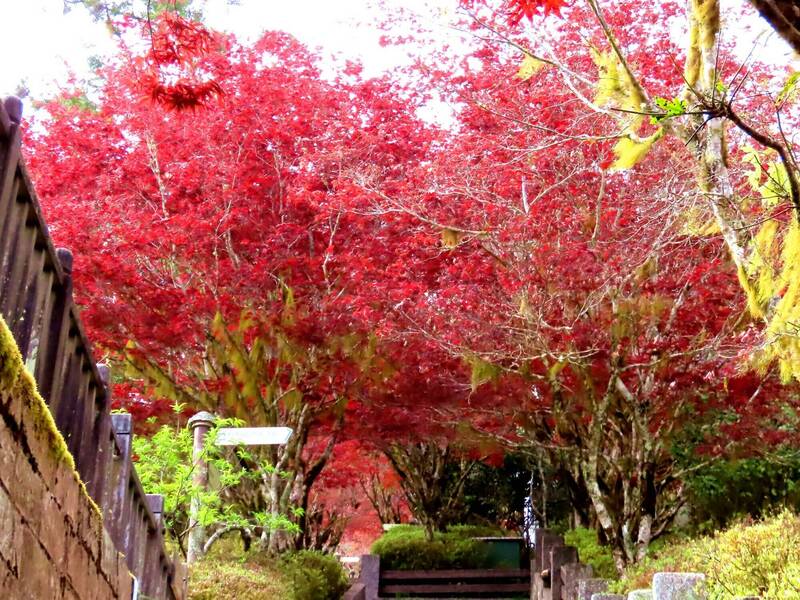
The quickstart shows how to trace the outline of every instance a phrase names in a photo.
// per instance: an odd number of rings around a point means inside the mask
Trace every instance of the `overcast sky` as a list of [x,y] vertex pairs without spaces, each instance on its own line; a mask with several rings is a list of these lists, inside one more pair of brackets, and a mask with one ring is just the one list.
[[[3,33],[0,37],[0,55],[3,59],[0,75],[0,95],[11,94],[23,80],[35,98],[50,94],[65,81],[70,70],[80,75],[87,74],[90,57],[107,55],[114,50],[114,41],[103,24],[94,22],[84,8],[79,6],[65,13],[62,0],[1,0]],[[404,60],[404,53],[396,48],[381,48],[378,43],[380,33],[369,26],[380,12],[378,8],[370,8],[366,0],[240,0],[237,5],[221,0],[206,0],[205,8],[207,22],[212,28],[232,32],[242,40],[253,39],[265,30],[281,30],[289,32],[311,47],[320,46],[326,54],[338,52],[349,58],[359,58],[364,64],[368,75],[388,69]],[[402,5],[427,16],[454,10],[458,0],[386,0],[387,5]],[[365,23],[367,27],[357,27],[357,23]]]
[[[1,0],[3,33],[0,37],[0,56],[4,57],[0,71],[0,96],[14,92],[23,80],[34,98],[52,94],[65,81],[70,70],[81,76],[87,74],[90,57],[107,55],[114,50],[114,41],[103,24],[94,22],[83,7],[75,7],[65,15],[62,0]],[[391,68],[404,60],[404,51],[395,47],[381,48],[378,43],[380,32],[369,26],[377,20],[380,9],[370,8],[367,0],[242,0],[236,5],[224,0],[205,0],[205,9],[208,24],[214,28],[233,32],[242,40],[252,39],[268,28],[287,31],[312,47],[320,46],[325,54],[339,52],[349,58],[358,58],[364,63],[367,75]],[[429,24],[445,22],[459,0],[383,0],[387,6],[402,6],[426,16]],[[772,42],[758,52],[759,58],[786,64],[789,56],[786,46],[773,34]],[[743,31],[740,50],[749,49],[753,33]],[[726,3],[738,4],[745,0],[722,0]]]

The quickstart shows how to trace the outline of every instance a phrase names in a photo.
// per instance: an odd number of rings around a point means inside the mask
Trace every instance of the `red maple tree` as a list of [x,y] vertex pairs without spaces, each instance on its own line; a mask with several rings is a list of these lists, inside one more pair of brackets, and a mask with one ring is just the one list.
[[[46,128],[31,129],[29,159],[56,241],[75,250],[76,288],[90,335],[110,358],[153,377],[129,380],[117,388],[122,403],[152,414],[164,409],[171,388],[266,424],[303,425],[302,444],[289,461],[304,483],[286,495],[306,509],[322,499],[314,484],[336,490],[340,510],[350,501],[347,482],[321,472],[331,457],[368,456],[367,450],[434,442],[441,451],[457,443],[465,461],[485,457],[501,443],[544,451],[572,491],[574,504],[586,522],[598,522],[614,548],[619,566],[642,557],[650,541],[665,531],[682,501],[681,466],[670,451],[673,443],[700,444],[710,452],[726,451],[724,439],[774,446],[792,436],[781,411],[794,400],[772,375],[741,372],[738,352],[753,333],[719,235],[707,232],[693,202],[695,183],[681,143],[665,139],[630,173],[610,172],[621,136],[619,114],[594,104],[598,68],[605,37],[584,6],[569,6],[571,19],[558,27],[559,52],[535,54],[518,41],[520,19],[561,9],[563,2],[512,2],[510,31],[491,21],[493,37],[462,58],[441,50],[406,81],[362,80],[355,68],[330,81],[321,75],[315,55],[288,35],[271,32],[249,47],[171,16],[158,23],[150,49],[142,54],[123,48],[122,60],[104,68],[102,97],[92,108],[62,97],[46,104]],[[669,59],[676,51],[668,37],[647,36],[649,29],[678,10],[676,2],[617,5],[605,15],[644,81],[666,97],[682,81]],[[423,122],[415,111],[436,93],[452,107],[455,124],[448,130]],[[314,513],[318,540],[338,533],[331,506]],[[657,126],[644,122],[640,134],[649,135]],[[719,64],[731,66],[730,55],[722,51]],[[273,411],[258,408],[269,397]]]

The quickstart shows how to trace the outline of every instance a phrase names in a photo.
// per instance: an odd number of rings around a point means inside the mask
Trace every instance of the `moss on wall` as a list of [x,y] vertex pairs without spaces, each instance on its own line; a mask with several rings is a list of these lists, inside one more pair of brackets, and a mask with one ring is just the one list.
[[43,432],[47,439],[47,444],[52,453],[52,457],[57,464],[62,463],[72,472],[84,495],[97,515],[102,519],[102,512],[89,495],[75,467],[74,460],[63,437],[57,428],[47,404],[38,392],[35,380],[25,367],[24,362],[17,345],[5,321],[0,316],[0,407],[7,405],[12,397],[22,402],[25,413],[25,423],[37,431]]

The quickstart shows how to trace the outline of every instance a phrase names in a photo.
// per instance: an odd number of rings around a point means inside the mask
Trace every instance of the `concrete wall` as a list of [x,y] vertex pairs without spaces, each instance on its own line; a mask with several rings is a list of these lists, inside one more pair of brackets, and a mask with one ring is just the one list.
[[100,600],[111,599],[130,600],[133,582],[123,556],[117,552],[103,525],[101,513],[89,496],[74,467],[73,459],[56,428],[48,408],[36,390],[33,380],[24,368],[20,354],[5,323],[0,318],[0,597],[18,600]]

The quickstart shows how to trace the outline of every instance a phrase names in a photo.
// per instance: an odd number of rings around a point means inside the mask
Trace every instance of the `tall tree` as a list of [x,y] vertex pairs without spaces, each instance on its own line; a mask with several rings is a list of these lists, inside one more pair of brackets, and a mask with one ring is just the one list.
[[[403,316],[421,338],[432,340],[472,365],[472,385],[481,396],[463,404],[475,423],[515,445],[541,450],[568,480],[576,508],[597,523],[612,546],[619,566],[641,559],[651,540],[666,531],[683,500],[682,471],[670,450],[683,441],[684,425],[697,421],[709,427],[709,441],[733,428],[720,427],[721,415],[746,429],[757,422],[761,431],[749,440],[768,444],[785,441],[792,424],[793,390],[781,387],[774,372],[738,374],[741,345],[758,326],[744,316],[737,280],[725,251],[727,241],[715,226],[704,194],[697,194],[694,159],[688,161],[681,140],[659,134],[668,105],[645,124],[639,95],[612,52],[587,51],[581,24],[597,18],[583,13],[560,28],[557,47],[535,54],[490,24],[472,20],[473,26],[492,32],[490,45],[482,45],[455,69],[443,88],[457,108],[458,133],[425,169],[429,183],[419,192],[395,197],[373,189],[376,211],[404,212],[440,236],[439,246],[447,257],[431,287],[404,300]],[[630,20],[621,7],[612,22],[623,29],[648,80],[666,88],[681,81],[670,64],[654,59],[671,51],[668,41],[643,35],[670,7],[659,6]],[[597,26],[595,49],[607,40],[605,30]],[[513,428],[497,427],[504,414],[513,416]],[[603,107],[609,102],[634,114]],[[599,65],[601,72],[599,90],[594,82]]]
[[[413,115],[414,96],[401,95],[386,81],[361,81],[355,68],[333,82],[321,77],[314,54],[286,34],[269,33],[249,47],[170,14],[142,30],[149,42],[144,53],[122,46],[118,59],[100,72],[105,84],[95,105],[74,101],[79,91],[44,104],[44,127],[31,129],[27,153],[55,240],[74,250],[77,297],[91,338],[127,378],[116,387],[119,402],[133,412],[157,414],[173,401],[247,420],[252,425],[286,425],[296,431],[287,447],[271,450],[276,472],[248,500],[254,508],[286,514],[290,507],[306,509],[296,515],[300,526],[317,517],[310,512],[311,488],[325,466],[340,435],[348,404],[359,402],[361,382],[381,377],[381,364],[376,357],[372,315],[381,311],[373,291],[358,279],[362,265],[390,273],[396,258],[385,242],[402,228],[347,209],[358,206],[358,188],[351,183],[351,171],[358,166],[378,186],[392,186],[408,164],[421,161],[433,134]],[[168,80],[153,81],[154,67],[164,78],[167,63],[190,69],[197,78],[191,85]],[[264,544],[277,550],[297,541],[265,537]],[[213,82],[214,95],[198,94],[204,82]]]

